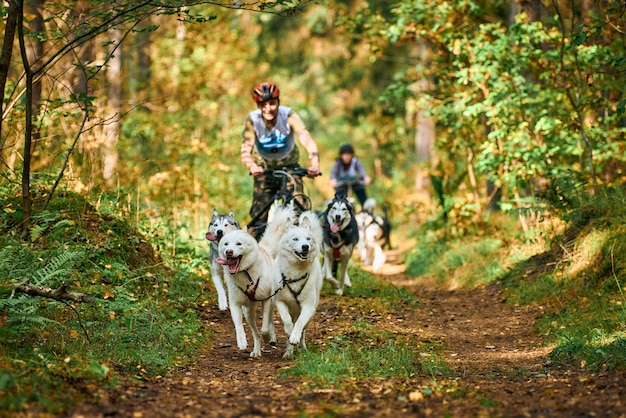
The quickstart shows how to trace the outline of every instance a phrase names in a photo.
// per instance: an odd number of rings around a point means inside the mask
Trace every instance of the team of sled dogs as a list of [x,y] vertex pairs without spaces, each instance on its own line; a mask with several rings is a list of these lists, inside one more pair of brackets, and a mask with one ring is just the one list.
[[[206,237],[210,242],[210,258],[212,278],[217,292],[219,310],[229,309],[234,324],[238,349],[245,350],[248,346],[243,323],[244,317],[254,338],[250,357],[261,357],[262,340],[275,346],[276,336],[273,320],[274,308],[278,313],[288,336],[284,357],[289,359],[297,348],[306,349],[305,328],[316,312],[324,279],[328,280],[336,286],[336,294],[342,295],[345,287],[352,286],[347,269],[349,261],[356,248],[364,264],[371,264],[373,271],[377,271],[385,261],[384,246],[389,244],[389,224],[385,216],[374,214],[375,200],[369,200],[364,204],[362,212],[356,213],[350,201],[337,195],[321,215],[308,211],[297,214],[292,207],[281,208],[276,211],[259,241],[239,226],[232,211],[226,215],[214,210]],[[262,323],[260,333],[257,327],[255,309],[259,303],[262,307]],[[323,266],[319,256],[323,254]]]

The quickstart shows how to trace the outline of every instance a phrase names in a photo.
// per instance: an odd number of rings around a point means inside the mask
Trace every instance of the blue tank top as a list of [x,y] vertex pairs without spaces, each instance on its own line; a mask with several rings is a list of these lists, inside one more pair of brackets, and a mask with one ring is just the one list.
[[256,136],[255,148],[259,155],[265,160],[281,160],[288,156],[295,148],[295,142],[294,133],[291,129],[288,123],[288,118],[292,109],[285,106],[279,106],[276,124],[272,129],[268,129],[263,120],[261,110],[259,109],[250,112],[249,116],[252,120]]

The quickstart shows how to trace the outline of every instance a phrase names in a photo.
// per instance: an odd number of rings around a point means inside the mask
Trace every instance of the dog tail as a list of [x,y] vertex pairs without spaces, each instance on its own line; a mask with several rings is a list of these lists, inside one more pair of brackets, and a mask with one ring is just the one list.
[[280,239],[287,229],[289,227],[295,223],[296,218],[296,214],[292,206],[287,207],[280,207],[276,210],[272,219],[268,224],[258,244],[269,251],[273,258],[277,255],[275,253],[276,244]]
[[373,214],[377,204],[376,200],[373,198],[369,198],[363,203],[362,208],[363,212],[368,212],[372,214]]

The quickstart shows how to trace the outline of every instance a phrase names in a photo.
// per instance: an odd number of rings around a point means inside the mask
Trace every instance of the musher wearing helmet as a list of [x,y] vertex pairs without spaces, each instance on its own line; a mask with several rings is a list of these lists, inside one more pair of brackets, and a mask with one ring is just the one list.
[[[253,200],[249,215],[254,218],[281,187],[280,179],[270,176],[265,176],[263,171],[267,168],[274,169],[291,169],[299,167],[299,152],[295,142],[295,136],[308,153],[309,161],[308,175],[314,176],[319,174],[319,157],[317,145],[304,125],[301,119],[293,109],[280,105],[280,92],[277,84],[269,82],[263,82],[252,89],[252,97],[258,108],[248,114],[245,121],[240,153],[242,162],[254,177]],[[267,215],[255,225],[249,225],[257,232],[262,231],[267,219]],[[303,192],[302,180],[300,176],[294,176],[296,183],[294,193]]]
[[334,164],[330,176],[330,185],[335,189],[336,193],[345,197],[348,192],[349,186],[357,197],[362,207],[364,203],[367,199],[367,195],[365,187],[371,184],[371,179],[367,174],[362,163],[355,155],[354,147],[350,144],[342,144],[339,149],[339,155]]

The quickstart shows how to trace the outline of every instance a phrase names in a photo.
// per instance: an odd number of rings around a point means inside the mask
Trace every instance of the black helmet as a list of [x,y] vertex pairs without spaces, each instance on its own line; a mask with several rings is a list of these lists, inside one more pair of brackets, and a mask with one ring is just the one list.
[[339,151],[339,155],[346,154],[353,154],[354,156],[354,150],[351,144],[343,144],[342,146],[341,144]]

